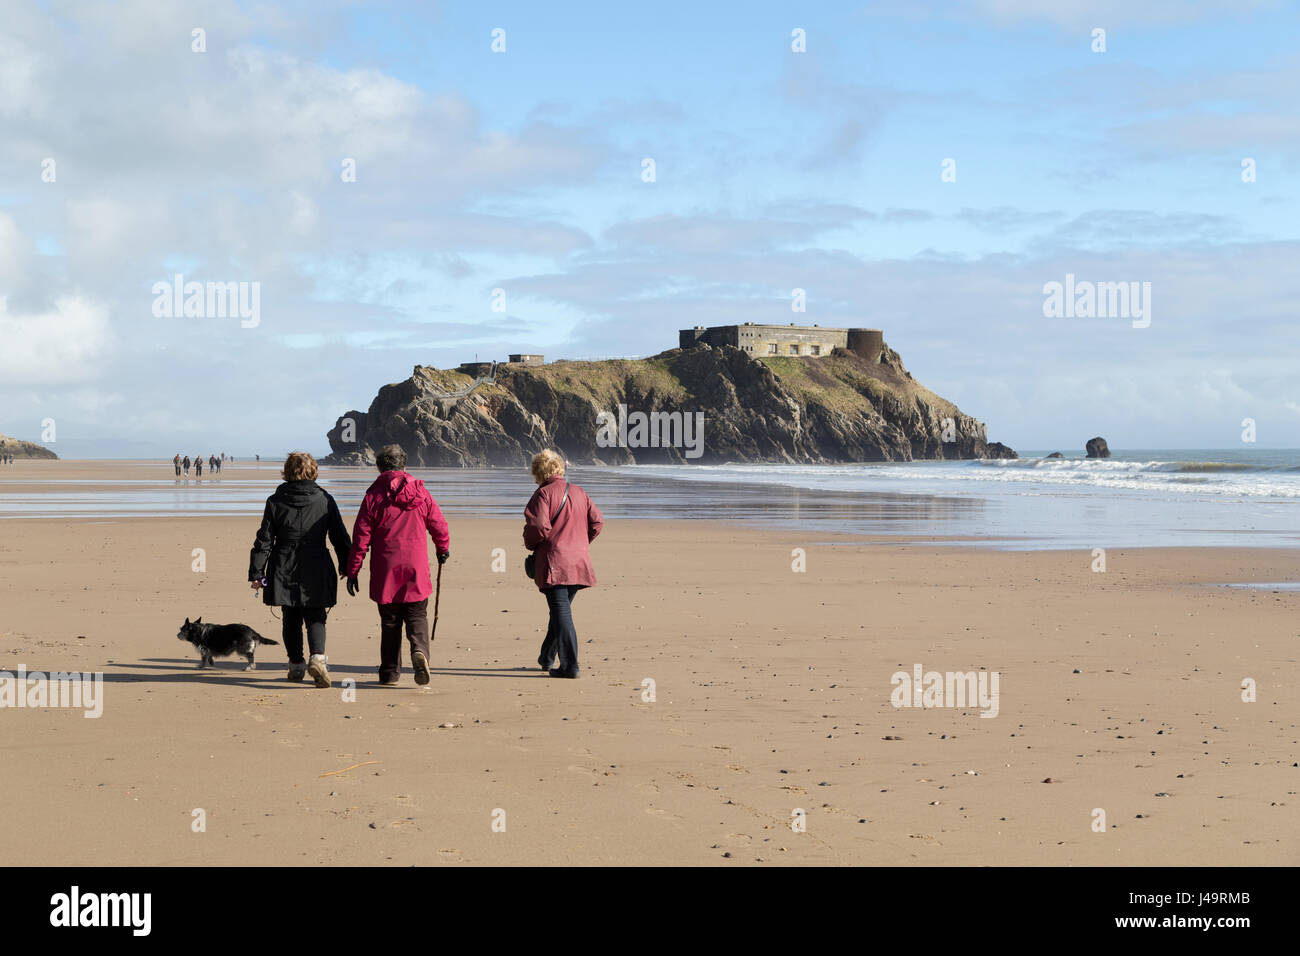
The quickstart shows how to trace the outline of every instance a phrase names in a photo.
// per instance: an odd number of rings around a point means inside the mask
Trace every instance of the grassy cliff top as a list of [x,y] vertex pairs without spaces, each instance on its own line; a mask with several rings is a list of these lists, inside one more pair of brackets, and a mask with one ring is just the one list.
[[557,391],[571,391],[595,399],[631,385],[643,394],[652,391],[679,399],[685,398],[689,390],[671,369],[668,360],[661,355],[643,359],[614,359],[595,361],[559,360],[546,365],[526,367],[520,370],[545,382]]
[[[767,356],[753,357],[777,375],[781,385],[805,404],[817,404],[833,410],[848,412],[862,409],[864,396],[876,409],[891,398],[909,406],[919,399],[929,404],[942,414],[960,414],[956,406],[915,382],[903,369],[895,353],[887,352],[886,362],[876,363],[840,349],[827,356]],[[642,359],[613,359],[593,361],[557,360],[541,366],[503,365],[498,370],[498,376],[527,376],[546,383],[556,392],[578,395],[599,403],[630,388],[643,394],[653,392],[682,402],[696,389],[680,376],[679,349]],[[476,377],[460,372],[419,365],[416,372],[438,388],[452,393],[470,386]],[[495,385],[483,384],[479,390],[490,393],[505,387],[500,377]]]
[[855,354],[836,349],[830,356],[815,357],[761,356],[756,359],[769,367],[785,387],[804,403],[818,404],[833,410],[847,410],[859,407],[864,394],[875,405],[892,398],[908,406],[920,399],[944,414],[961,414],[955,405],[927,389],[901,371],[901,365],[870,362]]

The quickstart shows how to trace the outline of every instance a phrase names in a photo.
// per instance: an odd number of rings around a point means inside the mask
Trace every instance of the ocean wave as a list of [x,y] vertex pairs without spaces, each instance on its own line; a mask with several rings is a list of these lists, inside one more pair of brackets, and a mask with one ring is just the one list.
[[970,463],[977,466],[1000,468],[1023,468],[1048,471],[1078,469],[1106,472],[1135,472],[1213,473],[1224,472],[1291,472],[1300,471],[1300,466],[1261,465],[1241,462],[1155,461],[1131,461],[1110,459],[1061,458],[1023,458],[1019,459],[975,459]]
[[953,495],[1019,494],[1023,495],[1134,493],[1181,499],[1192,496],[1292,502],[1300,499],[1300,475],[1290,468],[1262,467],[1230,462],[1093,459],[1014,459],[819,465],[738,464],[734,465],[632,466],[664,477],[729,482],[777,484],[813,490]]

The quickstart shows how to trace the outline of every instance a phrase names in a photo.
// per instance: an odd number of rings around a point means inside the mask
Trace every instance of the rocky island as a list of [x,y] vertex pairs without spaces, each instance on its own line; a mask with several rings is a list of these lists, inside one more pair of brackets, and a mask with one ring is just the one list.
[[748,325],[682,331],[680,347],[643,359],[544,362],[541,355],[512,355],[506,363],[468,363],[452,371],[417,365],[407,380],[382,387],[366,411],[345,412],[327,434],[332,452],[322,460],[329,464],[370,464],[376,449],[391,442],[401,445],[414,465],[429,467],[520,466],[542,447],[554,447],[576,464],[776,462],[780,463],[827,463],[1018,457],[1007,445],[987,442],[985,425],[916,382],[877,330]]

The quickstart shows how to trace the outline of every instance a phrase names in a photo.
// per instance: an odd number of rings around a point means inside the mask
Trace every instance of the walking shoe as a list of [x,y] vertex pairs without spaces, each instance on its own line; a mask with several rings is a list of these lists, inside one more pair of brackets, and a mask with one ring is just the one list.
[[551,666],[552,661],[548,661],[543,656],[539,656],[537,663],[542,670],[549,671]]
[[391,677],[386,677],[380,676],[379,681],[379,686],[398,686],[400,679],[399,675],[395,675]]
[[304,678],[307,668],[305,662],[290,662],[287,680],[293,682],[301,682]]
[[307,666],[307,671],[314,680],[317,688],[328,688],[332,685],[327,669],[327,659],[325,655],[313,654]]
[[430,673],[428,663],[424,654],[417,650],[412,652],[411,657],[415,683],[422,686],[427,685],[430,681]]
[[554,678],[577,679],[580,673],[579,668],[575,668],[568,670],[561,668],[549,669],[549,675]]

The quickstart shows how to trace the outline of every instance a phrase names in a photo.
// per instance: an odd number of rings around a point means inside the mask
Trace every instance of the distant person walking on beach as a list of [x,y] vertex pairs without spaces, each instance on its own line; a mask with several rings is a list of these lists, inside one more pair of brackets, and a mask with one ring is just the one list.
[[401,670],[401,649],[403,624],[410,647],[412,667],[417,685],[428,685],[430,648],[427,604],[433,589],[425,535],[433,538],[439,565],[446,563],[450,552],[449,528],[439,507],[422,482],[406,472],[407,457],[399,445],[388,445],[378,451],[376,461],[380,475],[367,490],[354,525],[352,549],[347,570],[349,595],[358,593],[358,577],[368,548],[371,552],[369,597],[378,604],[381,627],[379,682],[384,685],[397,685]]
[[177,477],[181,476],[182,459],[179,453],[173,459],[175,474]]
[[[523,533],[525,547],[533,552],[533,579],[546,598],[549,611],[548,629],[537,663],[553,677],[576,679],[579,675],[576,628],[573,623],[571,605],[579,589],[596,585],[589,549],[590,542],[603,530],[603,516],[582,488],[565,480],[565,462],[554,450],[544,450],[532,459],[531,474],[539,486],[524,511],[525,523]],[[551,668],[558,654],[559,667]]]
[[185,477],[189,475],[191,464],[191,460],[187,454],[182,461]]
[[203,469],[203,460],[201,455],[196,455],[194,460],[195,474],[196,477],[201,477]]
[[[344,567],[352,544],[335,500],[317,484],[318,466],[311,454],[296,452],[287,456],[282,473],[284,481],[267,500],[262,521],[250,554],[249,579],[254,590],[261,589],[265,605],[282,607],[282,638],[289,657],[288,681],[300,681],[309,673],[319,689],[331,686],[325,650],[327,610],[337,603],[338,577],[326,543],[333,547],[340,568]],[[303,630],[305,623],[310,657],[305,663],[303,653]]]

